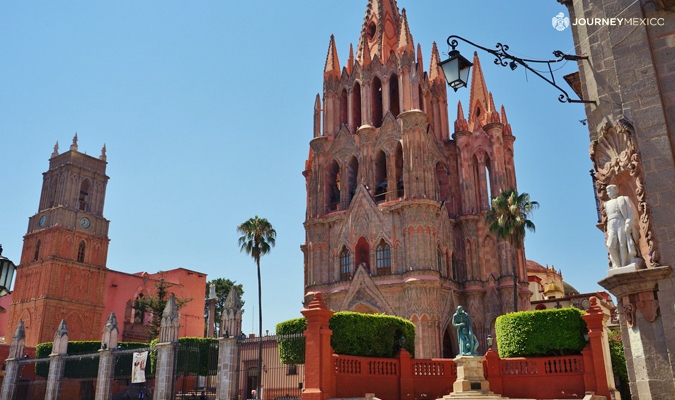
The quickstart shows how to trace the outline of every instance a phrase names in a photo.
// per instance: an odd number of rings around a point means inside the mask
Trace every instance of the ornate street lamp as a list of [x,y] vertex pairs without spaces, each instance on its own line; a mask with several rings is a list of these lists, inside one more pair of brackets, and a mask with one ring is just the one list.
[[7,258],[2,256],[2,245],[0,245],[0,297],[4,296],[10,293],[10,287],[16,268],[15,264]]
[[[591,100],[575,99],[571,99],[565,90],[556,85],[551,64],[563,61],[576,61],[582,59],[589,59],[585,56],[569,55],[557,50],[552,53],[557,59],[547,60],[543,60],[525,59],[514,56],[508,53],[509,47],[498,42],[496,46],[497,50],[488,49],[456,35],[452,35],[448,37],[447,42],[452,49],[449,53],[449,59],[440,63],[449,86],[456,90],[467,85],[469,69],[473,65],[456,50],[458,43],[456,39],[460,40],[489,53],[496,57],[493,63],[504,67],[508,66],[512,70],[516,70],[519,64],[562,92],[558,97],[559,102],[576,103],[590,103],[595,104],[596,102]],[[529,66],[529,63],[540,63],[547,64],[550,76],[550,78],[548,78]]]
[[453,50],[449,52],[449,59],[441,62],[440,65],[443,71],[449,86],[453,88],[455,92],[460,88],[468,86],[467,85],[470,68],[474,65],[468,60],[462,56],[458,50],[455,50],[456,42],[454,42]]

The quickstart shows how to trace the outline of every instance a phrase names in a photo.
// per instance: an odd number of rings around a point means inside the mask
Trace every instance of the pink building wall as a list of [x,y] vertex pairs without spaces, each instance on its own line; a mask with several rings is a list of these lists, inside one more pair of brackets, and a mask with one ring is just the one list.
[[206,274],[182,268],[151,274],[145,272],[130,274],[108,269],[105,286],[105,306],[101,326],[101,331],[111,312],[115,312],[120,332],[120,339],[124,337],[124,322],[133,321],[133,310],[128,308],[141,293],[145,296],[153,296],[156,292],[155,286],[163,275],[169,287],[168,290],[178,298],[193,299],[179,310],[181,326],[179,332],[180,337],[189,336],[204,337],[204,303],[206,283]]

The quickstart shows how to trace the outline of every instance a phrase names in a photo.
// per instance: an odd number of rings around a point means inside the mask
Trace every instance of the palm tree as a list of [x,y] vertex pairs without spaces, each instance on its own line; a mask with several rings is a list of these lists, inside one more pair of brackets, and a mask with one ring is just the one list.
[[263,255],[267,254],[275,244],[276,232],[267,219],[256,216],[237,226],[237,231],[242,235],[238,240],[240,251],[245,252],[253,258],[257,267],[258,289],[259,317],[258,381],[256,395],[259,399],[261,395],[260,390],[262,374],[262,307],[261,284],[260,259]]
[[512,245],[512,259],[514,286],[514,311],[518,310],[517,278],[514,251],[523,248],[526,232],[526,228],[534,232],[536,227],[528,218],[534,209],[539,206],[538,202],[530,200],[529,194],[523,193],[519,195],[516,189],[512,188],[508,190],[500,190],[500,195],[491,199],[491,209],[486,216],[486,223],[489,224],[489,230],[497,235],[499,239],[506,240]]

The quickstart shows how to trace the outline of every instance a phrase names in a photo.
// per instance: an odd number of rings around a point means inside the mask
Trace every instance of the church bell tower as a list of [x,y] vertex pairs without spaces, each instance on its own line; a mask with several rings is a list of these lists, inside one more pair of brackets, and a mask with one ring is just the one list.
[[49,169],[43,175],[43,182],[38,212],[29,219],[27,234],[25,235],[20,264],[17,268],[15,288],[9,310],[9,326],[6,332],[13,332],[21,319],[25,322],[26,346],[34,346],[39,343],[51,341],[60,321],[65,318],[71,340],[90,340],[99,338],[104,302],[109,221],[103,217],[106,187],[109,178],[106,174],[106,150],[104,146],[98,158],[79,152],[76,134],[68,151],[59,154],[57,143],[49,161]]

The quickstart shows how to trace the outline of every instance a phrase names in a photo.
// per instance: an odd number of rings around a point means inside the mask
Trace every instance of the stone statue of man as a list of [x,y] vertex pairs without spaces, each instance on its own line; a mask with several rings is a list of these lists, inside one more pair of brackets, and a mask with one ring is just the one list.
[[624,267],[640,261],[637,257],[638,250],[637,246],[639,235],[639,227],[637,222],[636,213],[630,199],[626,196],[618,196],[618,187],[615,185],[609,185],[606,189],[610,200],[606,201],[604,205],[607,217],[607,226],[606,230],[607,238],[606,245],[609,251],[610,256],[611,268],[617,268]]
[[452,318],[452,325],[457,329],[458,335],[459,352],[458,356],[478,356],[477,350],[478,346],[478,341],[471,328],[471,324],[469,316],[464,310],[462,306],[458,306],[456,312]]

